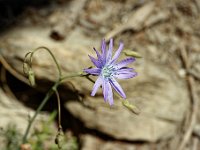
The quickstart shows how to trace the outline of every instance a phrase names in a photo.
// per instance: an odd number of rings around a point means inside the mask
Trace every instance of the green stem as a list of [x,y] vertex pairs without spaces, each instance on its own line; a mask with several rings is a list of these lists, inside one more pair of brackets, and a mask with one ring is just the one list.
[[57,90],[55,90],[56,98],[57,96],[58,110],[58,124],[59,128],[61,128],[62,130],[61,121],[61,109],[60,98],[59,94]]
[[58,70],[59,75],[59,79],[62,75],[61,69],[55,57],[51,51],[46,47],[42,46],[43,47],[39,47],[31,52],[30,61],[30,65],[31,67],[32,63],[33,54],[37,51],[41,49],[43,49],[49,52],[49,53],[53,59],[55,63]]
[[30,129],[35,119],[39,113],[45,105],[46,103],[53,94],[55,92],[54,89],[57,89],[58,85],[59,85],[60,81],[57,81],[49,91],[46,95],[45,97],[37,109],[33,117],[30,119],[24,135],[23,138],[23,143],[26,143],[27,142],[27,138],[30,131]]
[[73,73],[63,77],[58,80],[52,87],[48,92],[43,100],[37,109],[33,117],[30,119],[24,135],[23,138],[23,143],[26,143],[27,142],[27,138],[30,131],[30,129],[35,119],[39,113],[45,105],[49,99],[54,93],[55,91],[56,93],[57,88],[59,85],[60,84],[66,79],[74,77],[79,77],[84,76],[82,72],[78,72],[80,73]]
[[64,76],[60,78],[62,84],[66,79],[70,78],[75,77],[80,77],[87,76],[82,72],[77,72],[79,73],[75,72],[77,73],[72,73],[68,75]]

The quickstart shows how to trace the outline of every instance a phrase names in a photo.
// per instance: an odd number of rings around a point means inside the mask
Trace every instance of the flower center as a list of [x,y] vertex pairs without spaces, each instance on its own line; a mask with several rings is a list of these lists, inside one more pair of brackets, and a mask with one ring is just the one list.
[[108,78],[112,76],[114,72],[114,70],[113,66],[104,66],[102,69],[101,74],[104,78]]

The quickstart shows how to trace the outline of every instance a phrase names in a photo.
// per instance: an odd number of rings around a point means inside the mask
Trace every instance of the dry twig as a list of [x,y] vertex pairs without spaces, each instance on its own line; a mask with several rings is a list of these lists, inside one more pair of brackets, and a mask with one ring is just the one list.
[[12,91],[8,85],[6,75],[6,70],[3,66],[0,71],[0,79],[2,83],[2,87],[5,92],[6,90],[6,94],[7,92],[12,98],[16,99],[16,98]]
[[105,37],[106,41],[107,41],[111,38],[122,32],[127,30],[131,30],[138,31],[142,29],[143,27],[144,22],[147,18],[153,11],[155,7],[155,3],[154,2],[150,2],[146,4],[136,11],[129,19],[127,23],[123,24],[120,26],[114,29],[108,33]]
[[199,139],[196,137],[193,138],[193,143],[192,150],[198,150],[198,143]]
[[22,75],[13,69],[7,62],[1,54],[0,55],[0,62],[7,71],[9,72],[15,77],[21,81],[27,84],[29,84],[29,81]]
[[[192,134],[193,129],[196,122],[197,115],[198,111],[198,98],[196,94],[196,92],[194,80],[193,76],[189,75],[191,74],[186,74],[188,75],[186,76],[189,90],[190,94],[191,102],[192,106],[191,115],[190,119],[191,117],[190,123],[185,133],[184,134],[183,138],[178,148],[178,150],[183,150],[184,146],[185,147],[189,140]],[[180,50],[181,57],[185,68],[187,70],[189,70],[190,66],[190,65],[186,51],[185,47],[183,44]]]
[[186,72],[195,78],[195,79],[200,81],[200,77],[199,74],[196,73],[190,70],[189,70]]

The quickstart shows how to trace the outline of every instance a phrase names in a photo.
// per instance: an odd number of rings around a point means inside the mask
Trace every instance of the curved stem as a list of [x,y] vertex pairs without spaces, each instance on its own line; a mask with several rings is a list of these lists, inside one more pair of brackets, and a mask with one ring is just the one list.
[[82,72],[75,72],[77,73],[72,73],[67,75],[60,78],[61,82],[61,83],[65,81],[63,80],[69,79],[67,78],[78,77],[82,77],[86,75]]
[[95,83],[95,81],[94,80],[90,78],[90,74],[87,74],[83,72],[79,72],[77,73],[73,73],[69,75],[62,77],[61,78],[61,82],[64,82],[64,80],[70,77],[84,77],[88,80],[93,83]]
[[[45,105],[49,99],[53,94],[55,92],[57,97],[58,105],[58,113],[59,117],[58,121],[59,127],[59,136],[61,129],[62,131],[61,120],[61,115],[60,98],[57,89],[58,85],[62,83],[66,79],[74,77],[81,77],[86,76],[88,75],[83,72],[75,73],[70,74],[66,76],[62,77],[62,74],[61,69],[56,59],[51,51],[46,47],[40,47],[28,53],[25,56],[23,67],[24,74],[25,72],[28,66],[28,68],[29,69],[33,68],[32,67],[33,56],[35,52],[41,49],[47,50],[53,59],[55,63],[58,70],[59,77],[58,79],[52,87],[48,92],[37,109],[33,117],[31,118],[30,119],[24,135],[22,141],[24,143],[28,142],[27,141],[27,138],[30,131],[32,125],[35,119],[39,113]],[[28,65],[27,64],[27,57],[30,55],[28,63]]]
[[30,61],[30,65],[31,67],[32,63],[33,54],[37,51],[41,49],[47,50],[53,59],[55,63],[58,70],[59,76],[59,80],[61,78],[62,74],[61,69],[55,57],[51,51],[46,47],[42,46],[43,47],[39,47],[36,49],[32,51],[34,52],[31,52]]
[[[23,65],[23,72],[26,76],[27,74],[27,67],[31,67],[30,66],[30,62],[27,63],[27,59],[29,58],[27,58],[29,54],[33,53],[32,52],[28,52],[25,56],[24,58]],[[29,66],[25,66],[28,64]]]

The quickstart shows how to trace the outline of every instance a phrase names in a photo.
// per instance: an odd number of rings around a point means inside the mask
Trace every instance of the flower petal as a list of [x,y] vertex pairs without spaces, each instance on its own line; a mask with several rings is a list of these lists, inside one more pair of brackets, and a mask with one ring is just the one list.
[[92,62],[96,67],[101,68],[101,66],[102,66],[100,61],[99,61],[93,57],[89,55],[88,55],[90,59]]
[[99,75],[101,73],[101,69],[99,68],[93,68],[89,69],[84,69],[84,72],[94,75]]
[[119,69],[115,72],[120,73],[129,73],[135,70],[132,68],[126,67],[124,67]]
[[102,78],[100,77],[99,76],[95,83],[93,87],[93,89],[91,95],[92,96],[94,96],[96,93],[99,87],[101,86],[102,82]]
[[97,52],[96,48],[93,48],[96,53],[98,60],[98,61],[102,62],[102,57],[98,51]]
[[102,58],[106,61],[106,44],[105,39],[103,39],[101,45],[102,54]]
[[124,45],[121,41],[118,49],[115,53],[115,54],[112,59],[112,62],[110,63],[115,63],[117,59],[118,59],[121,52],[124,46]]
[[111,79],[109,79],[109,81],[115,90],[115,91],[119,93],[119,95],[120,95],[124,98],[126,98],[126,96],[123,90],[117,81],[113,78]]
[[115,75],[114,76],[119,79],[127,79],[132,78],[138,75],[137,74],[136,72],[131,72],[129,73],[122,73]]
[[105,52],[106,48],[106,44],[105,39],[103,39],[101,44],[102,54]]
[[102,84],[103,94],[105,103],[108,99],[108,92],[109,84],[108,86],[109,82],[105,80],[101,81],[103,82]]
[[127,58],[121,61],[115,65],[116,70],[117,69],[120,69],[135,61],[135,58],[131,57]]
[[107,54],[106,62],[109,62],[111,60],[112,56],[113,43],[113,39],[110,39],[109,48]]
[[113,95],[112,88],[109,82],[108,84],[108,98],[107,98],[110,106],[112,106],[114,104]]

